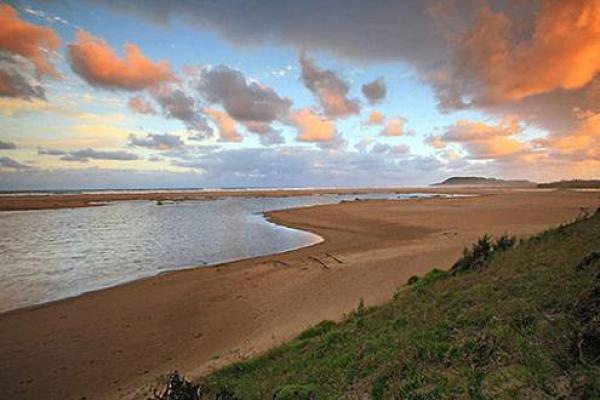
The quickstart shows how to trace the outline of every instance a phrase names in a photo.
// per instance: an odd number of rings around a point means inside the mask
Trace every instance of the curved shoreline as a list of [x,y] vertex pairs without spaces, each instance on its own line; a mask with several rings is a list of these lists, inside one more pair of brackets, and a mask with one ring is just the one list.
[[[264,220],[265,223],[274,225],[278,228],[284,228],[310,234],[316,236],[315,241],[308,244],[299,246],[276,252],[261,255],[244,257],[229,259],[209,264],[197,264],[170,269],[166,269],[154,274],[145,276],[134,276],[115,283],[89,290],[83,291],[79,293],[61,298],[7,310],[5,311],[0,311],[0,316],[16,313],[29,311],[67,301],[94,293],[112,289],[117,289],[138,282],[159,277],[166,275],[193,270],[208,268],[217,268],[244,261],[249,261],[265,257],[271,257],[318,245],[326,241],[323,237],[314,232],[286,225],[285,223],[278,223],[269,219],[268,214],[272,212],[281,211],[288,211],[305,208],[318,207],[330,204],[321,204],[301,207],[288,208],[259,213]],[[19,210],[22,211],[42,211],[48,209],[41,209],[39,210]]]
[[325,319],[339,319],[363,299],[368,306],[386,301],[411,275],[422,274],[434,267],[448,268],[464,247],[483,233],[529,235],[576,217],[581,207],[598,207],[597,194],[565,192],[507,192],[498,195],[451,199],[354,202],[271,212],[267,216],[279,224],[313,232],[324,238],[324,242],[278,255],[260,257],[211,267],[177,271],[37,307],[0,315],[0,353],[7,356],[0,363],[0,393],[14,399],[81,399],[132,399],[153,386],[156,376],[176,368],[188,375],[196,376],[231,362],[266,350],[291,338],[307,327]]
[[[62,297],[25,305],[10,309],[0,310],[0,315],[16,312],[20,310],[32,309],[85,295],[91,293],[129,284],[133,282],[180,271],[202,268],[218,267],[224,265],[242,261],[246,261],[261,257],[266,257],[275,256],[319,244],[325,240],[322,236],[310,229],[302,229],[288,224],[283,220],[278,221],[269,216],[273,213],[284,211],[292,211],[304,208],[318,207],[326,205],[333,205],[345,202],[382,200],[383,199],[363,199],[359,200],[341,200],[335,203],[316,204],[302,205],[277,209],[269,211],[256,213],[256,215],[260,215],[261,223],[271,226],[275,229],[286,229],[314,236],[313,240],[309,243],[269,253],[254,255],[250,255],[236,258],[224,259],[210,263],[196,263],[177,267],[167,268],[147,274],[131,275],[115,281],[88,289],[83,289],[79,292]],[[384,201],[428,200],[434,198],[437,193],[432,193],[430,197],[391,198]],[[49,209],[37,209],[33,210],[6,211],[9,213],[14,212],[35,212],[46,211]],[[449,194],[438,194],[441,196],[453,197]],[[429,195],[422,193],[409,193],[416,195]],[[132,201],[132,200],[116,200],[113,202]],[[134,200],[135,201],[151,201],[149,200]]]

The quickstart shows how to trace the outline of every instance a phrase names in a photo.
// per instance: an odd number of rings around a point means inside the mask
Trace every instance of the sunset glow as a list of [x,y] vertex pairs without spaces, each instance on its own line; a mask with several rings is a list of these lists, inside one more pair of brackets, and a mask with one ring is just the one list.
[[101,0],[52,2],[19,1],[0,4],[0,190],[115,188],[358,186],[425,185],[451,175],[480,175],[540,181],[600,176],[600,0],[461,1],[441,0],[384,2],[343,1],[211,2],[124,2]]

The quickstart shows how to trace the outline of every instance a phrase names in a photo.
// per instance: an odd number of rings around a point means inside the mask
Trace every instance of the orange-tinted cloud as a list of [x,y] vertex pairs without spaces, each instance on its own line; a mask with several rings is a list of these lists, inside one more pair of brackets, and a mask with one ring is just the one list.
[[9,53],[23,57],[29,60],[34,64],[36,71],[39,75],[46,75],[58,78],[59,74],[51,62],[48,57],[49,52],[56,51],[60,47],[61,39],[51,28],[38,26],[21,19],[15,9],[8,5],[0,5],[0,49]]
[[331,141],[335,138],[336,128],[335,121],[324,119],[313,110],[309,108],[304,108],[304,109],[297,111],[291,113],[291,120],[298,130],[297,141],[314,142],[326,142]]
[[566,135],[538,140],[535,142],[544,148],[552,157],[577,161],[600,161],[600,113],[576,112],[577,118],[581,119],[577,127]]
[[402,136],[405,132],[405,124],[407,120],[402,117],[390,118],[381,133],[382,135],[389,136]]
[[365,125],[377,125],[381,124],[385,121],[385,117],[384,114],[379,111],[375,110],[373,111],[372,111],[367,120],[366,122],[365,120]]
[[107,42],[80,29],[77,33],[77,41],[68,45],[68,51],[72,70],[92,85],[112,89],[119,89],[133,91],[146,89],[168,81],[174,81],[175,77],[171,71],[169,63],[165,60],[154,62],[143,55],[139,47],[133,44],[124,45],[125,56],[120,58]]
[[326,116],[333,118],[346,117],[353,114],[357,114],[360,110],[359,104],[356,100],[348,98],[349,88],[348,83],[343,80],[334,72],[330,70],[325,70],[318,67],[313,59],[309,58],[305,53],[301,53],[300,57],[301,75],[302,80],[307,89],[311,91],[320,103]]
[[207,108],[204,112],[214,121],[218,128],[220,139],[220,141],[227,142],[242,142],[242,136],[237,132],[235,121],[225,112],[221,111],[217,109]]
[[458,143],[468,154],[468,158],[477,160],[488,159],[496,159],[514,156],[523,156],[529,148],[529,145],[525,142],[519,140],[514,136],[521,133],[521,128],[517,120],[511,117],[507,117],[496,125],[492,125],[476,121],[461,120],[454,124],[447,127],[445,133],[440,136],[435,136],[429,139],[430,144],[441,148],[444,143]]
[[511,117],[507,117],[495,125],[491,125],[478,121],[460,120],[447,128],[445,133],[442,138],[445,142],[464,142],[482,140],[490,140],[497,137],[516,135],[522,131],[517,119]]
[[475,105],[495,104],[519,100],[526,97],[562,89],[571,90],[581,88],[592,81],[600,69],[600,0],[571,0],[567,1],[539,1],[539,9],[523,34],[522,23],[505,12],[492,10],[490,6],[483,6],[478,12],[475,23],[460,39],[456,48],[454,70],[448,77],[447,95],[452,98],[452,94],[470,97]]

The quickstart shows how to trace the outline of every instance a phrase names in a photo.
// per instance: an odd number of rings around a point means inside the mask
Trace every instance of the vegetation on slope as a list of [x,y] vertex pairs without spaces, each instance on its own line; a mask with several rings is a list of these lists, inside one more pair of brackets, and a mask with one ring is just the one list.
[[325,321],[304,332],[294,340],[259,357],[229,366],[200,381],[201,399],[308,399],[367,398],[430,399],[453,398],[489,399],[600,398],[600,251],[600,211],[593,216],[546,232],[513,246],[514,242],[505,236],[494,243],[486,237],[468,251],[449,273],[435,270],[398,291],[391,302],[382,306],[366,309],[362,305],[341,323]]
[[495,178],[472,176],[455,176],[446,179],[442,182],[432,184],[431,186],[480,186],[503,187],[531,187],[536,185],[535,183],[525,180],[507,180]]
[[586,180],[577,179],[573,180],[564,180],[546,183],[542,183],[537,185],[538,188],[548,188],[567,189],[571,188],[574,189],[583,189],[600,188],[600,180]]

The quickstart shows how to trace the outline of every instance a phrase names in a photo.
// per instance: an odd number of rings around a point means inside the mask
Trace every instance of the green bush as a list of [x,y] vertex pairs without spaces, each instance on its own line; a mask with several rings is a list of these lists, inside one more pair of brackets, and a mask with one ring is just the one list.
[[494,242],[489,235],[486,234],[482,237],[470,248],[465,248],[463,252],[463,257],[456,262],[450,270],[452,275],[475,270],[479,270],[487,266],[494,255],[504,252],[513,247],[516,242],[516,238],[504,234]]

